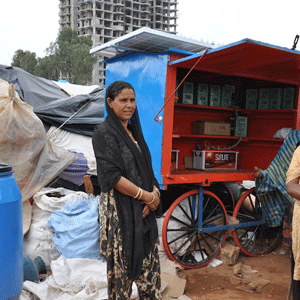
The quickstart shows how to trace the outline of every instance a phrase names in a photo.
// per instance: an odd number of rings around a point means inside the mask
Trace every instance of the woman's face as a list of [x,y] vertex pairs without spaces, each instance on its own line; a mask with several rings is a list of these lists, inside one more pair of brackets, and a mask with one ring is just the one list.
[[122,124],[123,123],[127,124],[128,121],[132,116],[136,108],[136,103],[134,90],[125,88],[116,96],[114,100],[110,99],[112,98],[107,98],[108,105],[112,108],[114,112],[120,120]]

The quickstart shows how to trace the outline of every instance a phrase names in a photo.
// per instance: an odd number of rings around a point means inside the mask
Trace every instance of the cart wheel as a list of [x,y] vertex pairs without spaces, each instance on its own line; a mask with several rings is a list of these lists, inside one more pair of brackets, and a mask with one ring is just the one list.
[[185,268],[189,269],[202,267],[210,262],[219,252],[227,234],[227,230],[216,229],[218,226],[227,225],[227,214],[223,204],[219,198],[211,192],[200,189],[187,192],[180,196],[171,206],[167,212],[164,220],[162,232],[163,245],[168,256],[171,260],[175,261]]
[[234,207],[235,206],[234,197],[232,192],[230,188],[228,183],[216,182],[218,183],[213,183],[206,189],[208,190],[215,194],[222,202],[224,205],[227,214],[232,216]]
[[[261,204],[258,196],[256,198],[255,187],[246,191],[241,197],[238,202],[234,211],[233,216],[237,223],[248,223],[243,227],[237,228],[233,231],[233,235],[235,242],[244,254],[248,255],[253,257],[265,254],[273,250],[278,244],[280,240],[282,232],[282,226],[274,227],[268,227],[263,221],[262,217]],[[251,225],[251,222],[258,222],[258,225]]]

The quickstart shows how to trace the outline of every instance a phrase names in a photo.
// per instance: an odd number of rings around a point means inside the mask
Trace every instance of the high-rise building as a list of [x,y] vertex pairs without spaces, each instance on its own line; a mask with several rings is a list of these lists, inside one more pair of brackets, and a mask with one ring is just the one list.
[[[133,31],[142,27],[147,27],[176,34],[177,20],[177,8],[178,0],[84,0],[60,0],[59,6],[60,10],[59,17],[60,30],[66,27],[70,27],[78,32],[79,36],[91,36],[94,48],[102,44]],[[107,57],[102,53],[94,67],[93,76],[93,84],[103,84],[103,80],[105,76],[105,66],[104,61]]]

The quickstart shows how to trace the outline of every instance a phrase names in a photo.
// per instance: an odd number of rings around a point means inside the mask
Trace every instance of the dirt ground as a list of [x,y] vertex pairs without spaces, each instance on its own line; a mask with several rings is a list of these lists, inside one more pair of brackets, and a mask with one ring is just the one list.
[[288,292],[291,278],[290,263],[290,254],[282,254],[282,249],[280,245],[271,253],[258,257],[250,257],[240,254],[237,263],[241,263],[243,271],[240,278],[234,274],[234,267],[224,263],[217,267],[203,267],[198,269],[180,270],[178,275],[183,278],[187,279],[185,290],[185,295],[194,300],[200,300],[253,299],[262,299],[283,300],[287,299]]

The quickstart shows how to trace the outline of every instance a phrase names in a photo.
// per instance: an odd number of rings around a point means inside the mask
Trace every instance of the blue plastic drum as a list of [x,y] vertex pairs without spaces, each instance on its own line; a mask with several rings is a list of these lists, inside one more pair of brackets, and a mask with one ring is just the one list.
[[13,175],[12,167],[6,164],[0,163],[0,300],[18,299],[22,290],[23,278],[23,234],[22,211],[22,197],[16,181]]

